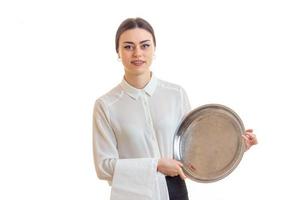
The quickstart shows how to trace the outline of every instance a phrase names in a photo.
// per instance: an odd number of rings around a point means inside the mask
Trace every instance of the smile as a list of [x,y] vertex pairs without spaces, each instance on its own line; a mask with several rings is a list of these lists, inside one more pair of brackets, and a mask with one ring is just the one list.
[[135,61],[131,61],[131,63],[137,66],[143,65],[145,62],[146,61],[138,60],[133,60]]

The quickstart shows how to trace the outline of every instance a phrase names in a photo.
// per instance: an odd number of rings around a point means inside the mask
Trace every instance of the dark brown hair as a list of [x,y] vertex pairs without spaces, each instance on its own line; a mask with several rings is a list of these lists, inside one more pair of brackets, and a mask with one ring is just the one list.
[[118,54],[119,42],[119,41],[121,34],[127,30],[136,28],[140,28],[145,30],[152,34],[154,45],[155,47],[156,45],[156,41],[154,31],[151,25],[145,20],[141,18],[137,17],[138,18],[129,18],[123,21],[120,25],[116,33],[115,41],[115,45],[116,51]]

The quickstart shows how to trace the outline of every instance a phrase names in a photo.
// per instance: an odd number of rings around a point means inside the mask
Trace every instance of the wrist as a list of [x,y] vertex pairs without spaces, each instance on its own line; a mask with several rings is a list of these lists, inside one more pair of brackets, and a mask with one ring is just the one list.
[[157,159],[157,171],[159,171],[161,166],[161,159]]

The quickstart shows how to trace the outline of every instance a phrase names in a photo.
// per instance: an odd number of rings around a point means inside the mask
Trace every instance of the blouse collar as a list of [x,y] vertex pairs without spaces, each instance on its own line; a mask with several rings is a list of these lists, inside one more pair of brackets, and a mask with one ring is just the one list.
[[147,84],[143,89],[139,89],[134,87],[128,83],[125,79],[124,77],[121,83],[121,86],[124,91],[130,96],[135,99],[137,99],[140,95],[140,94],[144,92],[150,96],[152,96],[155,91],[157,84],[157,78],[152,74],[150,81]]

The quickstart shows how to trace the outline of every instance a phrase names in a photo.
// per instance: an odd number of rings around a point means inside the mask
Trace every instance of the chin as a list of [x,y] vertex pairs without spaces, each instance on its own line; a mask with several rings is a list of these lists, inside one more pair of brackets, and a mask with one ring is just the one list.
[[131,69],[127,70],[129,69],[125,70],[128,71],[126,72],[131,74],[134,75],[140,75],[148,73],[151,73],[149,69],[150,68],[142,68],[144,69],[140,68],[142,69]]

